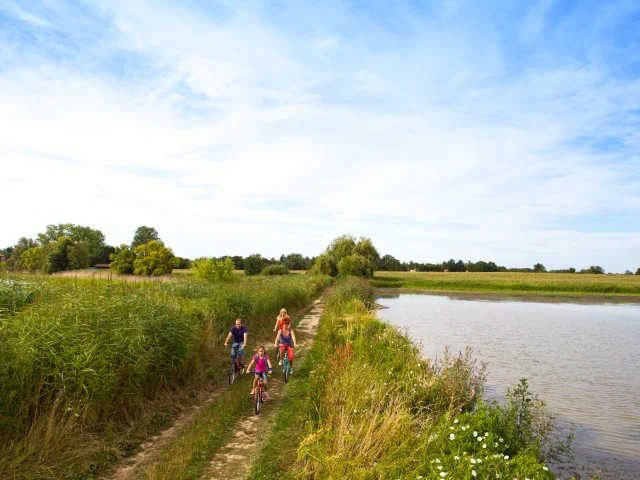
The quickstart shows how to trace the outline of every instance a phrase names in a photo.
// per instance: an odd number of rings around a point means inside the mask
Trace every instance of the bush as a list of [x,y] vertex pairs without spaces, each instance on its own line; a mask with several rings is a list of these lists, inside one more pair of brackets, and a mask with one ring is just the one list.
[[262,270],[265,266],[265,259],[259,254],[254,254],[247,257],[244,261],[244,271],[245,275],[258,275]]
[[274,265],[270,265],[266,267],[262,270],[260,274],[266,276],[285,275],[289,274],[289,270],[283,265],[275,264]]
[[197,259],[191,264],[196,278],[212,282],[221,281],[231,281],[234,277],[234,262],[229,258],[223,261],[214,259],[214,258],[205,257]]
[[368,257],[355,253],[346,257],[339,261],[337,266],[340,277],[352,276],[368,278],[372,278],[374,274],[374,266]]
[[131,248],[127,244],[123,244],[115,248],[115,253],[109,254],[110,264],[110,268],[119,274],[132,274],[134,270],[134,262],[136,258],[135,254]]

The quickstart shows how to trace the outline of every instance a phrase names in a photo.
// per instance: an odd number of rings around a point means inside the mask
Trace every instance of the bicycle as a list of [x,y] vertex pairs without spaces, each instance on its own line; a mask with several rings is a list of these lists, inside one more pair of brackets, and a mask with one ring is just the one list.
[[283,366],[282,364],[285,382],[286,383],[288,383],[291,367],[289,362],[289,358],[287,349],[285,349],[284,351],[283,362]]
[[229,382],[230,386],[234,382],[236,375],[241,376],[244,374],[244,369],[241,365],[238,352],[240,345],[236,345],[234,346],[229,346],[226,348],[232,348],[233,350],[231,354],[231,362],[228,375],[229,377]]
[[[255,414],[258,415],[260,411],[261,404],[266,400],[266,393],[263,388],[263,379],[261,375],[254,390],[254,394],[253,398]],[[259,372],[251,371],[251,374],[261,373]]]

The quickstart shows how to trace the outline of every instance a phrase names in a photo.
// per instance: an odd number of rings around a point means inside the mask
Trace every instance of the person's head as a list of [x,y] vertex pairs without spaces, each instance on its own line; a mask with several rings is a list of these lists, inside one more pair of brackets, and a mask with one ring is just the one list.
[[259,357],[262,358],[265,356],[266,352],[265,346],[261,345],[258,348],[258,352],[257,352]]
[[242,327],[242,320],[239,318],[235,320],[235,325],[238,329]]
[[289,329],[291,325],[291,321],[290,317],[287,316],[282,319],[283,328],[288,329]]
[[280,316],[283,317],[287,316],[287,312],[285,308],[282,308],[280,311]]

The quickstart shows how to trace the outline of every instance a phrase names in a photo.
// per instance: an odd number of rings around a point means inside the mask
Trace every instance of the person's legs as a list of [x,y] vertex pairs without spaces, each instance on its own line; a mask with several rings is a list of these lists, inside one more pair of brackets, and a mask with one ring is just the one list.
[[239,358],[241,365],[245,366],[245,350],[240,347],[243,344],[239,343],[238,345],[239,347],[238,352]]

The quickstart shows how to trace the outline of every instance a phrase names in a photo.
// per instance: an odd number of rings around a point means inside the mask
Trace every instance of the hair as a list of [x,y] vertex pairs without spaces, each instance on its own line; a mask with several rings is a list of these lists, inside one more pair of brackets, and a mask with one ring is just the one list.
[[287,316],[288,314],[286,309],[284,308],[283,307],[280,311],[279,317],[280,316]]
[[291,319],[288,315],[282,318],[282,322],[283,326],[290,326],[291,322]]
[[242,320],[239,318],[237,318],[234,323],[238,321],[240,321],[242,324]]
[[259,354],[259,350],[262,349],[265,353],[266,356],[266,349],[264,345],[259,345],[257,349],[257,353]]

